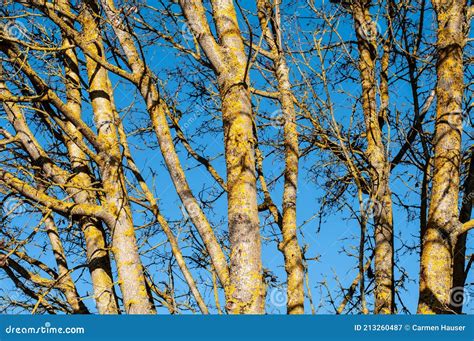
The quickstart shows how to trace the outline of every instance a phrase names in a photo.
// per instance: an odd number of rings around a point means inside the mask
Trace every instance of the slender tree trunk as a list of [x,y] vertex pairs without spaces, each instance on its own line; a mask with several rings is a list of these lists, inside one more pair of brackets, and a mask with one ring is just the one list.
[[[106,242],[106,235],[101,221],[93,218],[84,217],[79,220],[86,244],[86,254],[94,292],[94,296],[99,314],[116,314],[120,313],[114,286],[109,254]],[[64,49],[63,61],[65,72],[65,77],[67,105],[72,114],[80,121],[81,118],[82,101],[81,96],[80,73],[77,55],[68,36],[63,36],[63,45]],[[85,188],[93,188],[93,182],[87,156],[74,141],[82,141],[83,136],[72,123],[66,122],[65,126],[66,130],[65,139],[71,165],[75,175],[75,180]],[[78,191],[73,197],[76,203],[96,203],[97,199],[95,194],[88,191]],[[66,13],[70,10],[68,1],[61,0],[57,2]]]
[[[177,193],[191,220],[200,234],[221,283],[226,293],[229,279],[229,271],[226,258],[210,224],[195,197],[188,183],[182,166],[175,148],[173,140],[166,117],[169,109],[160,96],[153,74],[141,58],[135,46],[132,35],[114,19],[118,12],[112,0],[101,0],[102,7],[113,26],[115,32],[134,73],[135,84],[144,99],[151,119],[151,123],[157,137],[164,160]],[[173,246],[172,235],[167,233],[170,242]]]
[[60,279],[59,283],[63,289],[63,291],[67,301],[75,314],[88,314],[89,312],[78,294],[75,283],[72,279],[61,240],[55,223],[52,217],[47,216],[44,221],[46,229],[51,245],[53,253],[57,266]]
[[434,158],[431,197],[428,213],[428,223],[422,242],[420,285],[420,295],[418,307],[418,313],[426,314],[447,313],[453,312],[450,306],[450,295],[453,283],[453,248],[456,241],[456,230],[460,224],[458,207],[460,175],[462,121],[462,101],[464,88],[463,79],[463,48],[465,44],[464,29],[467,6],[464,0],[447,1],[443,0],[434,0],[433,6],[436,13],[438,26],[437,41],[438,52],[436,93],[437,97],[437,105],[434,144]]
[[283,129],[285,152],[284,188],[283,197],[283,210],[282,221],[277,221],[281,228],[283,240],[278,247],[285,257],[285,270],[287,274],[287,314],[304,314],[304,269],[301,249],[298,242],[297,235],[296,204],[298,180],[299,147],[296,117],[289,76],[289,72],[284,53],[281,38],[281,34],[279,6],[276,1],[273,5],[269,0],[257,0],[258,15],[262,32],[270,49],[275,71],[280,104],[284,122]]
[[[382,130],[376,108],[376,89],[375,66],[377,50],[376,41],[376,27],[370,16],[368,1],[363,0],[355,2],[352,6],[352,12],[357,37],[359,53],[359,67],[362,84],[362,102],[366,127],[367,149],[366,154],[369,161],[373,195],[373,212],[375,228],[375,305],[374,314],[390,314],[394,312],[393,251],[393,219],[391,193],[389,184],[390,176],[390,167],[382,136]],[[387,99],[382,97],[384,105]]]
[[288,295],[287,310],[288,314],[304,314],[304,272],[302,252],[297,237],[297,222],[296,209],[298,174],[299,150],[298,135],[296,123],[296,115],[292,98],[290,92],[289,72],[286,63],[283,59],[282,55],[276,62],[276,71],[279,84],[278,88],[281,95],[282,108],[284,115],[285,166],[285,172],[283,202],[283,216],[282,227],[283,241],[278,247],[283,250],[285,259],[285,269],[287,273],[287,297]]
[[[138,250],[134,227],[127,195],[122,166],[122,158],[114,116],[114,109],[111,100],[113,94],[110,90],[110,83],[106,69],[87,55],[86,64],[89,81],[89,91],[99,142],[104,148],[99,155],[103,161],[100,169],[105,200],[109,209],[116,219],[109,227],[112,235],[112,249],[118,272],[119,282],[123,297],[124,305],[126,312],[132,314],[149,314],[155,312],[149,300],[143,269]],[[105,58],[99,29],[94,16],[98,9],[93,1],[88,1],[80,19],[83,27],[85,36],[92,42],[88,46],[98,55]]]

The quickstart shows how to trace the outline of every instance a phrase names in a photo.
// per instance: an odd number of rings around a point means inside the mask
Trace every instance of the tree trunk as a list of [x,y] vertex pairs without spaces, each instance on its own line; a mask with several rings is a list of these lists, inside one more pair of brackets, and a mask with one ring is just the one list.
[[257,0],[258,15],[262,32],[270,49],[275,71],[279,99],[283,116],[283,130],[285,153],[284,187],[283,196],[283,212],[281,221],[277,221],[282,233],[283,240],[278,246],[279,250],[284,254],[285,270],[287,274],[287,314],[304,314],[304,269],[301,249],[297,237],[296,202],[297,197],[299,154],[299,145],[295,111],[289,76],[289,71],[286,61],[281,40],[280,13],[276,3],[274,7],[268,0]]
[[215,24],[218,42],[214,39],[201,0],[179,0],[180,4],[188,23],[210,62],[217,78],[222,108],[227,175],[228,225],[231,250],[230,259],[230,277],[226,307],[229,312],[235,314],[241,313],[258,314],[264,313],[265,295],[262,273],[261,246],[257,199],[255,156],[256,133],[247,73],[249,60],[245,50],[242,36],[238,23],[234,3],[230,0],[212,0],[212,17]]
[[[127,195],[122,166],[122,158],[115,124],[114,109],[111,99],[113,95],[111,89],[107,70],[87,55],[86,64],[89,81],[89,94],[94,115],[94,119],[98,132],[98,140],[103,148],[99,155],[103,161],[100,170],[104,192],[104,200],[110,211],[116,217],[114,221],[108,223],[112,238],[112,249],[118,272],[119,282],[123,297],[124,305],[126,312],[132,314],[149,314],[155,312],[149,300],[143,269],[138,250],[134,227]],[[88,1],[86,8],[82,13],[81,21],[85,36],[89,37],[90,47],[95,53],[105,59],[100,32],[94,17],[96,10],[95,5]]]
[[255,159],[256,130],[249,87],[247,69],[248,58],[244,46],[233,2],[229,0],[212,1],[213,9],[213,16],[216,23],[217,33],[224,48],[224,69],[217,75],[222,108],[227,175],[228,203],[228,225],[231,249],[230,260],[230,297],[227,303],[227,307],[230,313],[264,314],[265,296],[262,274],[261,245],[257,198]]
[[[231,75],[230,73],[220,79],[220,88],[224,126],[224,133],[227,175],[228,201],[228,223],[231,247],[230,264],[230,297],[227,306],[230,313],[264,313],[264,292],[262,278],[261,247],[259,223],[256,192],[254,119],[251,105],[250,94],[246,85],[242,84],[243,72]],[[246,66],[240,63],[240,71]]]
[[[92,285],[94,290],[94,297],[99,314],[119,314],[120,312],[114,287],[113,278],[110,262],[109,254],[107,250],[106,237],[102,222],[93,218],[83,217],[78,221],[85,238],[87,262],[91,276]],[[67,105],[71,112],[80,120],[82,105],[79,64],[75,49],[70,48],[73,44],[67,36],[63,35],[63,45],[65,49],[63,59],[65,74]],[[65,126],[66,132],[65,141],[72,168],[75,174],[74,179],[85,188],[92,188],[93,179],[86,154],[74,141],[83,141],[83,136],[72,123],[66,122]],[[96,203],[97,198],[95,193],[88,191],[77,191],[72,198],[78,203]],[[58,5],[67,12],[70,10],[68,0],[59,0]]]
[[428,225],[422,240],[421,268],[420,279],[420,295],[417,313],[426,314],[449,313],[453,312],[450,306],[453,277],[453,248],[456,241],[456,230],[459,225],[459,212],[458,207],[460,176],[461,144],[462,126],[462,101],[464,88],[463,79],[463,49],[465,42],[463,27],[465,23],[466,2],[462,0],[447,1],[443,0],[432,1],[437,17],[438,28],[437,39],[438,52],[436,93],[437,97],[437,105],[434,142],[434,158],[431,197],[428,213]]
[[284,189],[283,200],[283,216],[282,227],[283,241],[278,247],[283,250],[285,261],[285,269],[287,273],[287,310],[288,314],[304,314],[304,272],[302,251],[298,242],[297,233],[297,224],[296,207],[298,176],[299,148],[298,135],[296,121],[296,115],[292,98],[290,92],[289,74],[287,66],[281,55],[276,62],[276,72],[279,85],[278,89],[281,97],[281,101],[284,118],[285,167]]
[[[91,175],[87,173],[88,167],[85,162],[86,158],[83,153],[72,140],[77,139],[81,140],[82,136],[72,125],[66,124],[68,137],[65,136],[70,160],[75,175],[71,176],[61,168],[55,166],[49,159],[48,155],[41,148],[28,126],[20,108],[16,103],[4,105],[10,121],[21,138],[23,144],[34,162],[42,168],[43,173],[60,184],[67,184],[66,191],[77,204],[95,203],[94,194],[78,188],[92,188]],[[100,314],[115,314],[119,313],[114,290],[112,275],[105,239],[105,234],[100,221],[91,217],[82,217],[78,222],[83,232],[86,243],[87,262],[91,275],[97,307]],[[1,83],[0,93],[9,93],[4,83]],[[80,116],[80,109],[76,114]],[[73,104],[70,109],[75,109]]]
[[45,213],[45,217],[44,222],[45,226],[51,245],[54,257],[57,265],[59,278],[59,284],[63,287],[63,291],[67,301],[75,314],[88,314],[89,312],[80,297],[77,291],[76,286],[72,278],[67,262],[62,242],[59,235],[56,225],[52,217],[48,215],[51,213]]
[[368,1],[359,1],[352,4],[352,11],[358,44],[359,54],[359,67],[362,84],[362,102],[366,128],[367,147],[366,154],[369,162],[372,187],[371,204],[375,227],[375,305],[374,314],[390,314],[394,312],[393,250],[393,224],[391,192],[389,183],[390,177],[390,167],[382,136],[382,130],[376,108],[376,90],[375,67],[377,50],[376,41],[376,27],[370,16]]
[[[466,272],[465,268],[466,264],[466,252],[467,232],[459,235],[459,236],[454,247],[453,255],[453,286],[452,293],[458,292],[458,300],[452,304],[455,311],[460,314],[462,312],[464,297],[464,289],[466,278]],[[474,196],[474,149],[471,153],[469,168],[467,177],[464,184],[464,193],[460,213],[460,222],[465,223],[469,221],[472,213],[472,204]],[[463,299],[460,302],[459,299]]]

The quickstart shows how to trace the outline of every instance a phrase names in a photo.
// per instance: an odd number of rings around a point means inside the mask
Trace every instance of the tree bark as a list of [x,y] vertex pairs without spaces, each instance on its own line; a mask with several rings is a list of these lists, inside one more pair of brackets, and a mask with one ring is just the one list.
[[[122,159],[114,114],[114,109],[111,99],[113,95],[107,70],[87,55],[86,64],[89,81],[89,94],[94,115],[94,119],[98,132],[98,139],[103,148],[100,152],[100,157],[103,161],[100,170],[104,192],[105,202],[115,219],[113,224],[108,226],[111,232],[112,240],[112,249],[118,272],[119,282],[123,297],[125,312],[132,314],[148,314],[156,312],[150,303],[141,261],[139,256],[136,238],[126,188],[122,166]],[[100,32],[94,16],[98,9],[93,1],[87,1],[85,8],[80,17],[84,32],[89,41],[89,48],[102,58],[105,58]]]
[[[63,246],[55,223],[52,217],[46,216],[44,220],[45,227],[50,241],[54,257],[57,265],[59,278],[60,276],[59,285],[61,286],[67,301],[75,314],[88,314],[89,312],[78,294],[76,286],[71,276]],[[51,213],[46,213],[44,214],[48,215]]]
[[254,115],[252,108],[248,79],[248,61],[233,2],[229,0],[211,0],[212,12],[219,43],[215,39],[208,24],[202,1],[180,0],[180,4],[189,25],[210,62],[216,75],[222,106],[227,175],[228,223],[231,251],[230,258],[230,278],[226,308],[231,313],[236,314],[240,313],[259,314],[264,313],[265,293],[262,274],[261,247],[257,197],[255,161],[255,147],[256,141]]
[[[169,108],[160,96],[152,71],[145,65],[136,48],[131,34],[127,31],[114,19],[118,11],[111,0],[102,0],[101,3],[108,18],[111,22],[120,43],[129,62],[134,76],[133,80],[144,100],[151,119],[151,124],[155,132],[167,168],[178,195],[190,218],[202,239],[216,271],[218,277],[226,293],[229,280],[229,271],[226,258],[210,224],[195,197],[188,183],[182,166],[175,148],[172,136],[166,119]],[[171,234],[167,233],[170,243],[173,244]],[[166,233],[166,226],[163,225]]]
[[[452,290],[458,292],[463,294],[458,296],[464,300],[464,288],[466,280],[466,252],[467,232],[459,234],[453,252],[453,281]],[[469,164],[468,174],[464,184],[464,191],[460,214],[460,222],[465,223],[470,220],[472,212],[472,204],[474,197],[474,151],[472,149]],[[462,313],[463,303],[458,301],[453,308],[457,314]]]
[[[79,222],[86,244],[86,253],[88,265],[94,290],[94,296],[99,314],[120,314],[116,296],[105,232],[101,221],[91,217],[82,217]],[[82,105],[79,64],[76,52],[72,47],[73,43],[69,37],[63,33],[63,45],[65,49],[63,57],[65,76],[67,106],[76,119],[81,120]],[[67,149],[76,181],[82,184],[83,188],[93,188],[93,179],[86,154],[74,141],[83,141],[83,136],[71,122],[65,122],[65,128],[66,134],[64,135]],[[77,203],[94,203],[98,200],[95,194],[89,191],[78,191],[73,198]],[[70,9],[68,1],[60,0],[57,5],[68,13]]]
[[[65,138],[72,167],[76,171],[73,175],[56,166],[41,147],[30,130],[19,106],[14,103],[5,103],[4,107],[11,122],[33,162],[40,166],[44,174],[60,185],[67,185],[66,190],[76,204],[92,204],[96,201],[87,189],[92,188],[91,176],[87,173],[88,166],[85,162],[86,158],[83,153],[72,140],[81,139],[82,135],[71,125],[67,125],[69,138]],[[100,314],[115,314],[119,313],[114,290],[111,268],[105,240],[105,233],[101,223],[98,219],[91,217],[80,217],[78,222],[83,232],[86,244],[87,262],[91,276],[97,308]],[[10,94],[3,82],[0,87],[0,94]],[[75,112],[79,118],[81,113]],[[70,110],[74,110],[75,103]]]
[[[362,85],[362,101],[366,130],[367,147],[366,154],[369,162],[372,191],[371,195],[375,229],[375,303],[374,314],[390,314],[394,313],[393,248],[393,222],[392,203],[390,185],[390,167],[383,139],[383,134],[376,108],[376,89],[375,66],[377,53],[376,28],[369,11],[369,1],[362,0],[354,2],[351,6],[357,38],[359,54],[359,67]],[[386,105],[387,98],[382,98],[383,105]]]
[[453,248],[457,238],[456,232],[460,225],[458,207],[460,176],[462,121],[462,101],[464,88],[463,77],[463,49],[465,42],[464,28],[467,8],[465,0],[434,0],[433,5],[437,18],[438,29],[437,36],[438,57],[436,69],[437,73],[437,82],[436,86],[437,104],[434,142],[434,156],[432,185],[427,228],[422,240],[421,268],[420,279],[420,294],[418,308],[418,313],[425,314],[440,314],[454,312],[450,306],[453,277]]
[[282,46],[279,8],[276,2],[273,6],[268,0],[257,0],[257,7],[261,30],[269,47],[274,66],[278,92],[283,118],[283,130],[285,153],[284,187],[283,196],[283,213],[281,221],[277,221],[282,233],[283,240],[278,246],[279,250],[283,253],[285,262],[285,270],[287,274],[287,314],[304,314],[304,269],[301,249],[297,237],[296,203],[298,180],[299,146],[296,116],[292,94],[288,68]]

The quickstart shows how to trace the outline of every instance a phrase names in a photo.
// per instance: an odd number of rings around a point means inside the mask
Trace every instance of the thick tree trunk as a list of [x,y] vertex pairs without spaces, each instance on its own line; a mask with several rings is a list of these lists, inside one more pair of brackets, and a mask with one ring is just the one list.
[[451,299],[450,295],[453,283],[453,248],[456,241],[456,230],[460,224],[458,207],[460,175],[462,121],[462,101],[464,88],[463,79],[463,49],[465,42],[463,27],[465,23],[466,2],[462,0],[447,1],[443,0],[433,1],[438,23],[437,43],[438,51],[436,96],[437,94],[437,106],[434,142],[434,159],[431,197],[428,215],[428,225],[422,240],[421,269],[420,278],[420,295],[418,309],[418,313],[426,314],[454,312],[450,306]]
[[230,313],[259,314],[264,313],[265,299],[265,291],[262,274],[261,245],[257,198],[255,158],[256,131],[254,114],[252,108],[248,79],[248,57],[245,51],[242,35],[238,23],[233,0],[213,0],[212,4],[213,14],[218,36],[223,48],[223,68],[217,75],[222,108],[227,175],[228,203],[228,224],[231,250],[230,259],[230,295],[226,307]]
[[[458,313],[462,313],[463,301],[459,301],[459,297],[464,301],[464,288],[466,280],[466,272],[465,268],[466,264],[466,252],[467,232],[459,235],[453,250],[453,293],[456,292],[460,293],[458,299],[453,306],[453,309]],[[472,204],[474,197],[474,149],[471,153],[469,168],[467,177],[463,187],[464,187],[464,193],[460,213],[460,222],[465,223],[470,220],[472,212]]]
[[[224,125],[224,133],[227,174],[228,202],[228,222],[231,248],[230,263],[230,295],[227,306],[230,313],[251,313],[256,314],[264,312],[264,291],[262,278],[261,245],[256,191],[254,118],[251,105],[250,94],[246,85],[242,84],[243,72],[232,74],[221,77],[220,84],[220,90],[222,101],[222,110]],[[239,63],[241,71],[246,66]]]
[[262,272],[260,230],[258,213],[255,162],[255,154],[256,132],[248,81],[248,60],[233,1],[229,0],[211,0],[212,14],[219,43],[215,40],[207,19],[202,1],[198,0],[179,0],[188,23],[213,67],[217,78],[222,106],[227,175],[228,222],[231,251],[230,258],[230,279],[228,288],[226,309],[231,313],[240,313],[259,314],[264,313],[265,295]]

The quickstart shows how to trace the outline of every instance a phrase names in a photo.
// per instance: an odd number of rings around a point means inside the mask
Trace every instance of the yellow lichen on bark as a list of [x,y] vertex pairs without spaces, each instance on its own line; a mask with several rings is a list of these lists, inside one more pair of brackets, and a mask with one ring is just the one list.
[[[375,301],[374,314],[389,314],[394,313],[394,308],[393,249],[393,222],[392,203],[390,187],[390,165],[388,161],[387,152],[384,144],[382,128],[377,113],[375,67],[377,53],[376,26],[370,15],[369,9],[370,5],[369,1],[361,0],[350,4],[358,43],[359,57],[359,71],[361,76],[362,92],[362,104],[366,129],[367,148],[366,153],[370,168],[371,188],[371,204],[377,208],[374,213],[375,235]],[[382,95],[382,106],[388,102],[387,89]]]
[[274,73],[277,80],[277,86],[281,108],[283,115],[283,129],[285,152],[284,191],[283,192],[283,212],[281,221],[276,221],[280,226],[283,240],[278,245],[279,250],[283,253],[285,262],[285,270],[287,274],[287,314],[304,314],[304,271],[301,248],[298,242],[297,233],[296,206],[298,179],[299,145],[295,111],[289,76],[289,71],[284,55],[279,24],[281,19],[272,8],[272,4],[266,0],[257,0],[258,17],[263,34],[270,48],[274,67]]
[[463,49],[465,45],[464,25],[466,24],[466,15],[467,5],[465,0],[448,1],[444,0],[434,0],[433,6],[437,16],[438,29],[437,34],[438,59],[436,68],[437,78],[436,90],[437,102],[434,142],[434,155],[432,185],[427,228],[422,238],[422,250],[420,263],[420,295],[417,313],[426,314],[452,313],[451,300],[451,293],[453,282],[453,248],[456,243],[458,229],[460,224],[458,204],[459,196],[461,153],[462,119],[462,101],[464,88],[463,73]]
[[[143,295],[143,288],[145,288],[145,279],[142,265],[138,251],[137,243],[124,178],[122,166],[122,156],[119,145],[119,140],[116,125],[115,109],[112,101],[113,95],[107,70],[90,57],[86,55],[86,66],[89,79],[89,91],[96,126],[98,133],[97,138],[102,147],[99,154],[102,161],[100,168],[104,193],[104,201],[110,212],[115,218],[113,223],[108,226],[111,232],[113,251],[118,273],[125,309],[129,314],[148,314],[156,312],[151,305],[147,295]],[[103,45],[95,15],[98,9],[93,1],[87,3],[79,18],[85,35],[89,38],[87,48],[105,60]]]

